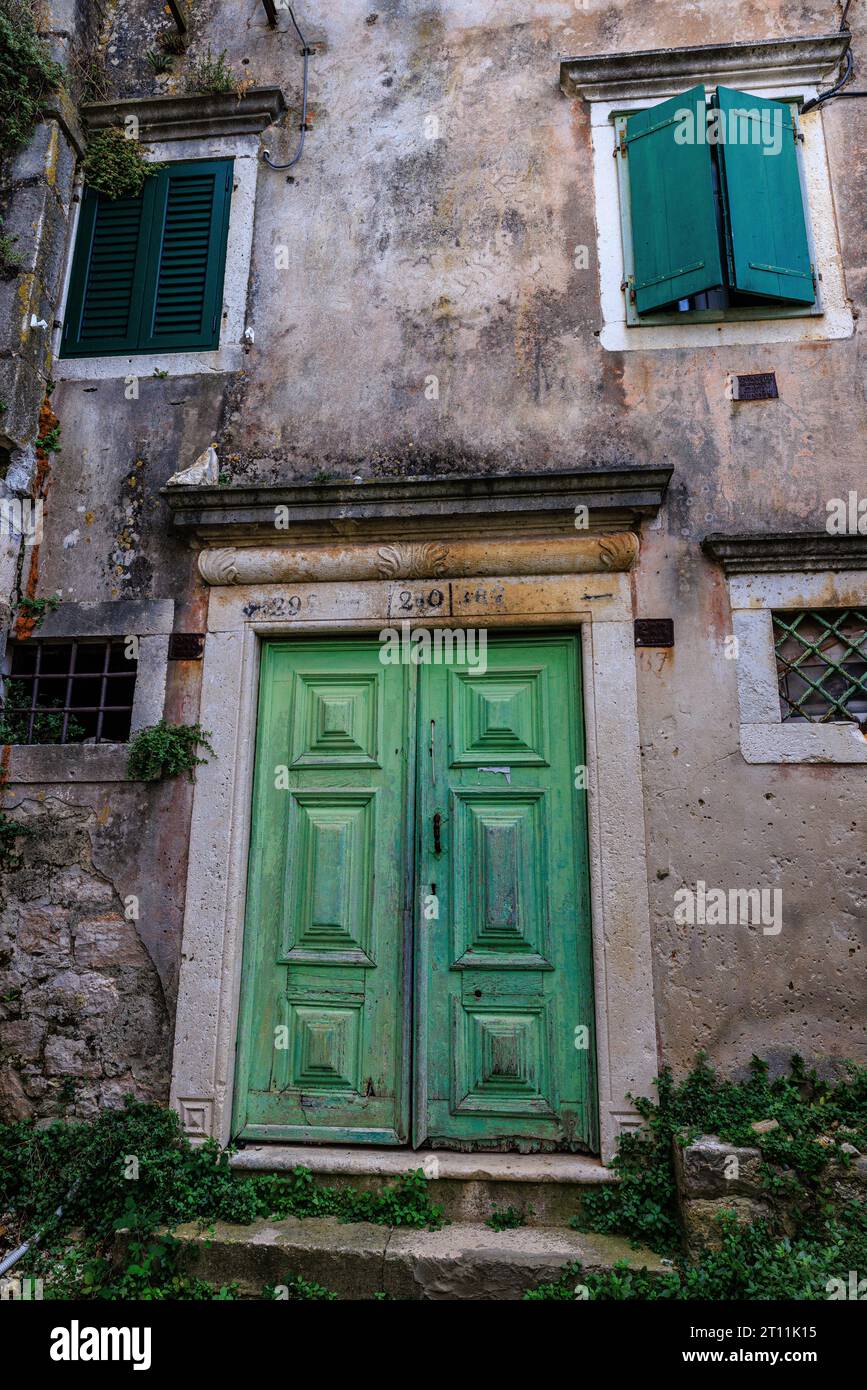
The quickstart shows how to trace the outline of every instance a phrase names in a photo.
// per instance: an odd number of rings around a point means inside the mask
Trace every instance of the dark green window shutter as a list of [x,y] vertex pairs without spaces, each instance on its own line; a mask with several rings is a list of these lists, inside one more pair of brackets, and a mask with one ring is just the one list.
[[141,349],[146,351],[212,348],[218,346],[232,169],[231,161],[203,161],[165,169],[159,180],[155,206],[153,244],[158,254],[151,254],[145,297],[147,312],[142,324]]
[[718,146],[722,175],[730,285],[737,290],[770,298],[809,304],[816,301],[796,150],[794,118],[789,105],[720,87],[716,95],[724,137]]
[[145,276],[152,190],[147,184],[140,197],[110,200],[89,189],[85,190],[77,233],[61,349],[63,356],[101,355],[134,351],[137,343],[142,291]]
[[111,200],[86,189],[74,254],[61,356],[116,355],[158,351],[205,350],[219,345],[222,294],[231,193],[232,160],[184,162],[170,165],[147,180],[140,198]]
[[[676,97],[630,116],[626,124],[626,157],[628,166],[634,263],[634,288],[636,309],[640,313],[660,308],[692,295],[722,286],[723,278],[710,149],[704,140],[699,143],[696,135],[706,119],[705,88],[700,85]],[[691,128],[680,113],[689,113],[693,139],[679,144],[674,136]]]

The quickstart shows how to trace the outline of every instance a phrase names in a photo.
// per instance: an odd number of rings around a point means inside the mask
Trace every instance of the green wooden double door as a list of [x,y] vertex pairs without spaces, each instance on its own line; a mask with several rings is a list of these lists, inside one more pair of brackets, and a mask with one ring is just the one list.
[[263,649],[233,1133],[245,1139],[527,1150],[596,1149],[594,1030],[585,792],[579,653],[575,636],[489,637],[486,664],[383,664],[376,639],[270,641]]

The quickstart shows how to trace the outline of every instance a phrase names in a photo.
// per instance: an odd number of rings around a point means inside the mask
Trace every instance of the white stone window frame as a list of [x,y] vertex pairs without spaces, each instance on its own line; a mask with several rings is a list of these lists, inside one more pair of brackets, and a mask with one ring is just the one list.
[[801,133],[799,159],[811,247],[819,281],[820,312],[782,310],[779,316],[768,317],[768,307],[756,308],[757,317],[704,321],[630,323],[623,284],[626,274],[616,141],[616,117],[650,107],[703,81],[709,90],[723,84],[756,96],[804,104],[820,92],[819,80],[783,74],[774,66],[715,71],[712,67],[658,74],[641,89],[641,82],[626,84],[627,92],[609,93],[603,84],[582,91],[590,105],[602,325],[598,340],[607,351],[622,351],[819,341],[851,337],[855,327],[846,290],[821,108],[798,116]]
[[734,632],[738,642],[737,671],[740,746],[745,761],[752,764],[846,764],[867,765],[867,740],[853,723],[837,722],[825,724],[783,720],[779,689],[772,616],[773,611],[838,608],[863,608],[867,603],[867,570],[802,573],[743,573],[727,577]]
[[244,363],[247,292],[252,260],[253,234],[260,146],[258,134],[235,134],[220,136],[148,141],[149,159],[170,164],[192,160],[233,159],[232,186],[221,309],[219,347],[211,350],[152,352],[141,354],[66,358],[59,356],[60,338],[65,317],[81,204],[77,201],[67,252],[67,264],[58,327],[55,331],[53,373],[57,380],[107,380],[130,377],[152,377],[156,368],[174,377],[238,371]]

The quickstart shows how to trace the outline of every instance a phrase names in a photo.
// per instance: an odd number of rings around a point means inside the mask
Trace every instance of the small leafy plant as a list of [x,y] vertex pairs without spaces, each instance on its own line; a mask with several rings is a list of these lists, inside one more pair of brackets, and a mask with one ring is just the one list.
[[166,53],[176,57],[186,52],[186,42],[184,36],[173,26],[158,33],[156,37],[157,47]]
[[501,1232],[507,1230],[517,1229],[526,1225],[528,1216],[533,1214],[533,1208],[529,1207],[526,1212],[510,1206],[503,1209],[494,1211],[485,1224],[494,1231]]
[[164,50],[157,49],[148,51],[146,55],[146,59],[151,70],[155,75],[162,75],[171,71],[173,66],[172,55]]
[[215,60],[209,46],[206,56],[194,60],[190,65],[187,81],[187,90],[192,93],[211,94],[224,94],[238,92],[238,81],[227,64],[227,50],[223,50]]
[[127,763],[127,775],[130,780],[157,781],[186,772],[191,782],[195,766],[206,764],[209,759],[197,756],[199,745],[214,754],[210,741],[210,731],[203,730],[200,724],[169,724],[162,718],[157,724],[143,729],[131,741]]
[[309,1281],[300,1276],[287,1276],[281,1283],[266,1286],[263,1292],[263,1298],[281,1301],[335,1301],[338,1296],[334,1291],[328,1289],[314,1281]]
[[60,604],[60,597],[57,593],[43,598],[37,598],[25,595],[20,601],[18,608],[19,626],[21,619],[29,635],[41,625],[48,613],[56,611]]
[[[31,826],[14,820],[4,810],[0,810],[0,869],[6,872],[10,872],[18,868],[21,862],[21,857],[17,850],[16,844],[17,838],[33,834]],[[5,1002],[11,1002],[6,997]]]
[[21,255],[15,248],[19,237],[11,235],[2,230],[2,222],[0,222],[0,279],[4,280],[14,278],[22,268],[23,262]]
[[83,165],[87,184],[96,191],[113,200],[139,196],[147,179],[160,171],[165,165],[145,159],[147,148],[134,139],[128,139],[119,127],[112,127],[98,132],[89,142]]
[[59,442],[61,437],[62,427],[58,420],[44,435],[39,436],[36,442],[38,448],[47,454],[60,453],[62,450]]
[[0,0],[0,89],[3,93],[3,100],[0,104],[0,157],[7,156],[29,140],[41,116],[43,104],[49,95],[60,86],[63,78],[63,69],[50,58],[47,48],[37,33],[32,0]]

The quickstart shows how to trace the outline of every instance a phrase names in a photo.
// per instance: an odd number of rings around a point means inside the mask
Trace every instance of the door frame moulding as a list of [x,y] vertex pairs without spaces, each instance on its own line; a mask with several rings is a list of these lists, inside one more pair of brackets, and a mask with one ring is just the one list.
[[[514,532],[481,555],[475,543],[443,542],[441,525],[410,543],[396,518],[380,518],[375,534],[345,538],[335,556],[334,540],[305,541],[302,567],[287,554],[274,558],[274,531],[265,546],[245,537],[242,565],[233,563],[235,535],[218,527],[199,557],[200,574],[211,584],[199,720],[210,732],[215,755],[197,770],[193,802],[172,1078],[171,1098],[190,1138],[229,1142],[238,1021],[261,642],[299,635],[362,636],[400,625],[402,596],[413,595],[412,626],[517,630],[580,630],[586,749],[591,913],[601,1158],[610,1162],[620,1133],[641,1123],[627,1096],[649,1094],[658,1071],[634,648],[631,570],[638,553],[637,536],[630,530],[576,535],[573,502],[564,500],[562,523],[537,542],[537,573],[529,566],[520,516],[514,516]],[[473,550],[479,570],[449,578]],[[432,590],[443,596],[444,611],[425,606]],[[545,550],[558,535],[556,574]],[[297,547],[298,531],[277,540]],[[308,582],[318,571],[329,578]]]

